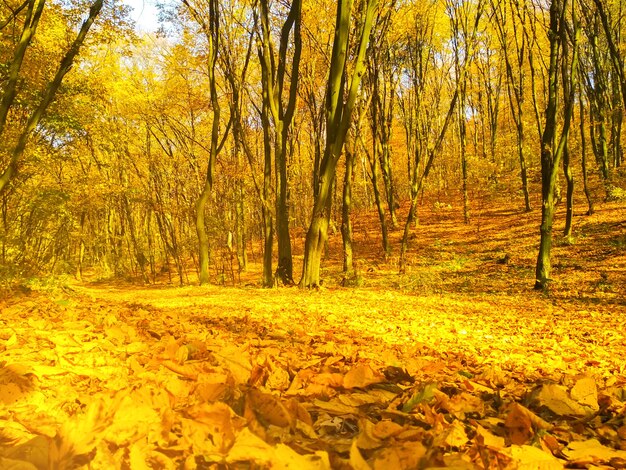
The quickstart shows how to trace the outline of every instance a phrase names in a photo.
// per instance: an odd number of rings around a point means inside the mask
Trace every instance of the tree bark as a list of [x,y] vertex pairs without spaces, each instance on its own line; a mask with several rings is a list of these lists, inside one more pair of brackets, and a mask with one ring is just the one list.
[[[293,0],[280,33],[277,67],[271,36],[270,9],[268,0],[260,0],[261,43],[259,53],[262,71],[263,99],[272,118],[274,151],[276,204],[276,232],[278,244],[278,258],[276,277],[284,284],[293,284],[293,265],[289,223],[287,160],[287,145],[295,111],[299,76],[299,69],[302,46],[301,33],[301,0]],[[293,51],[291,69],[287,75],[287,50],[291,47]],[[287,86],[284,79],[289,75],[287,104],[283,104],[283,93]],[[293,30],[293,42],[288,41]],[[270,133],[265,134],[269,139]]]

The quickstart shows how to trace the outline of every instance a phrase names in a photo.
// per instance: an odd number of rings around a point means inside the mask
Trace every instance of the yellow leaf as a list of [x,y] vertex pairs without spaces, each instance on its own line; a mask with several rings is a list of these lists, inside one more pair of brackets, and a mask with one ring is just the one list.
[[591,439],[581,442],[571,442],[568,446],[568,448],[563,450],[563,454],[571,461],[575,461],[588,464],[593,463],[607,463],[612,459],[626,459],[626,450],[618,450],[612,449],[603,445],[596,439]]
[[477,435],[477,439],[481,440],[483,445],[497,449],[505,448],[505,441],[504,437],[498,436],[495,435],[486,429],[479,425],[477,425],[476,428]]
[[373,436],[374,436],[380,439],[386,439],[393,436],[396,436],[403,432],[405,428],[394,422],[389,420],[384,420],[376,423],[372,432]]
[[358,408],[346,405],[342,403],[335,399],[329,401],[315,400],[314,399],[313,403],[316,407],[326,411],[332,414],[340,415],[347,414],[358,414],[359,412]]
[[360,419],[359,422],[360,432],[356,440],[356,442],[359,448],[367,450],[380,448],[383,444],[381,439],[374,435],[374,424],[370,421],[366,419]]
[[575,384],[570,391],[571,397],[581,405],[588,406],[591,410],[596,411],[599,409],[597,388],[595,380],[592,378],[583,376],[577,380]]
[[344,376],[343,383],[344,387],[348,389],[355,388],[364,388],[370,385],[383,382],[385,378],[383,374],[377,371],[374,371],[368,364],[359,364],[353,368]]
[[325,451],[317,451],[313,454],[301,455],[296,452],[288,446],[283,444],[278,444],[275,449],[275,453],[272,459],[271,468],[277,470],[331,470],[330,461],[328,455]]
[[446,432],[445,442],[448,446],[453,447],[460,447],[466,444],[468,440],[468,438],[463,425],[460,421],[456,420],[446,429]]
[[552,455],[538,448],[526,445],[512,445],[511,447],[503,450],[502,454],[509,456],[515,463],[515,465],[511,467],[517,470],[560,470],[564,468],[564,463],[556,458]]
[[353,470],[371,470],[371,468],[364,458],[362,456],[357,445],[357,440],[355,439],[352,443],[350,450],[350,464]]
[[585,416],[588,412],[580,404],[570,398],[565,388],[555,384],[545,384],[533,394],[533,398],[537,401],[540,406],[545,406],[557,415],[564,416]]
[[374,464],[374,470],[386,470],[390,469],[399,470],[419,468],[420,461],[426,454],[426,448],[419,442],[407,441],[398,446],[383,449],[380,454],[376,457]]

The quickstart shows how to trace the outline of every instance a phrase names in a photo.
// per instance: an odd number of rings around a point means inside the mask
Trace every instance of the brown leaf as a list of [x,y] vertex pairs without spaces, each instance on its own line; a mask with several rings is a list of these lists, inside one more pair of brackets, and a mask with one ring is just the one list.
[[531,412],[519,404],[516,403],[511,406],[505,422],[505,425],[509,439],[513,444],[520,445],[524,444],[529,441],[534,435],[531,418],[530,419]]
[[253,389],[248,392],[247,396],[250,406],[258,416],[270,424],[281,427],[286,427],[290,425],[292,421],[292,418],[287,409],[280,401],[278,398],[271,394],[262,392],[256,389]]

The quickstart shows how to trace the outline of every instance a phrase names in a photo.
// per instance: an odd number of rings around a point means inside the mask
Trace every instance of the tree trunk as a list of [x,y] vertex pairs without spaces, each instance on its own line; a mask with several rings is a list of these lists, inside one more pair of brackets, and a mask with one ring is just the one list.
[[563,170],[567,185],[566,198],[566,220],[564,232],[564,237],[568,240],[570,240],[572,236],[572,230],[574,206],[574,189],[575,183],[570,162],[569,147],[566,144],[563,154]]
[[272,266],[273,238],[274,236],[273,227],[273,221],[271,211],[269,205],[271,190],[272,165],[270,141],[268,134],[269,132],[269,120],[266,105],[262,105],[261,118],[263,124],[264,140],[264,163],[263,196],[262,215],[264,226],[263,280],[263,286],[267,288],[274,286],[274,280]]
[[360,140],[367,157],[370,164],[370,179],[374,196],[375,203],[381,228],[382,246],[385,257],[389,256],[391,252],[391,247],[389,241],[385,210],[384,205],[378,185],[378,181],[379,169],[378,170],[379,160],[378,156],[379,148],[375,140],[373,143],[374,144],[373,153],[371,153],[367,150],[361,136]]
[[[289,222],[287,163],[287,142],[295,111],[298,85],[299,69],[302,45],[301,36],[301,0],[296,0],[292,2],[286,19],[280,30],[278,61],[276,61],[271,32],[270,17],[270,8],[268,0],[262,0],[259,4],[260,8],[261,30],[259,52],[262,70],[263,99],[268,113],[272,116],[275,166],[275,180],[276,232],[278,244],[278,258],[276,277],[284,284],[293,284],[293,264]],[[286,75],[290,76],[289,92],[286,107],[283,103],[283,93]],[[292,49],[291,71],[287,74],[287,50]],[[290,45],[289,40],[292,30],[294,34],[293,41]],[[270,133],[263,133],[266,139],[270,138]]]
[[520,166],[521,173],[522,187],[524,197],[525,205],[525,211],[528,212],[532,211],[530,200],[528,185],[527,165],[524,146],[525,144],[523,123],[522,125],[521,120],[521,114],[520,117],[520,125],[518,131],[518,151]]
[[196,202],[195,206],[196,218],[195,222],[199,248],[199,280],[200,286],[209,282],[209,241],[205,223],[205,214],[206,204],[210,196],[211,190],[211,184],[207,181]]
[[346,145],[346,156],[342,203],[342,220],[341,229],[343,244],[343,271],[346,276],[352,275],[354,269],[353,253],[352,242],[352,225],[350,217],[352,204],[352,185],[355,160],[354,155],[354,147]]
[[332,196],[331,192],[332,190],[336,164],[334,159],[328,161],[327,165],[320,169],[320,182],[318,196],[314,204],[311,223],[305,239],[303,270],[302,278],[299,284],[303,287],[320,287],[320,271],[321,259],[327,238]]
[[215,74],[217,63],[219,40],[219,8],[217,0],[209,0],[209,25],[199,12],[191,6],[188,0],[182,0],[194,18],[202,28],[208,44],[207,65],[211,106],[213,112],[211,129],[209,155],[204,185],[195,204],[196,216],[196,232],[198,240],[199,262],[199,281],[201,285],[207,283],[209,279],[209,241],[205,224],[205,215],[206,205],[211,193],[213,185],[213,174],[218,154],[227,134],[219,145],[219,133],[221,112],[217,89],[217,83]]
[[588,207],[587,215],[592,215],[594,211],[593,203],[588,185],[587,160],[587,152],[585,128],[585,122],[584,105],[582,95],[582,87],[580,87],[579,106],[580,120],[581,155],[581,170],[583,181],[583,187],[586,198],[587,199]]

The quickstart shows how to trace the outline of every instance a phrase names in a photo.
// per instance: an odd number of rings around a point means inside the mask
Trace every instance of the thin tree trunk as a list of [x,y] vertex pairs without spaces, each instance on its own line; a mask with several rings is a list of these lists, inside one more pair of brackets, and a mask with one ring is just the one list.
[[568,241],[572,236],[572,230],[574,206],[574,189],[575,183],[570,162],[570,154],[568,145],[566,145],[563,152],[563,170],[567,185],[566,200],[566,219],[564,232],[564,236]]
[[[211,106],[213,113],[210,140],[209,159],[207,164],[206,177],[200,194],[195,204],[196,218],[195,222],[198,241],[199,265],[199,284],[206,284],[209,280],[209,241],[205,223],[205,215],[206,205],[213,189],[213,175],[217,157],[221,147],[219,143],[219,134],[221,110],[217,90],[216,71],[219,42],[219,9],[217,0],[209,0],[209,25],[205,20],[190,4],[187,0],[182,0],[192,15],[201,27],[208,42],[208,62],[207,67],[209,83]],[[225,140],[225,133],[222,146]]]
[[372,184],[372,188],[376,207],[381,228],[382,246],[385,257],[389,256],[391,252],[391,247],[389,241],[385,210],[383,200],[378,185],[379,168],[378,167],[379,163],[378,154],[380,150],[376,141],[372,142],[374,146],[372,154],[367,149],[361,135],[359,139],[368,159],[370,166],[370,180]]
[[585,128],[585,122],[584,105],[582,97],[582,87],[580,87],[579,107],[580,117],[580,127],[581,149],[581,169],[583,181],[583,187],[586,198],[587,199],[588,207],[587,215],[592,215],[594,211],[593,204],[588,184],[587,161],[586,163],[587,155],[587,150]]
[[343,244],[343,271],[346,276],[350,276],[354,271],[353,251],[352,242],[353,237],[352,230],[352,225],[350,217],[352,205],[352,187],[354,167],[355,162],[353,145],[346,144],[346,154],[345,171],[343,184],[342,205],[342,220],[341,229]]

